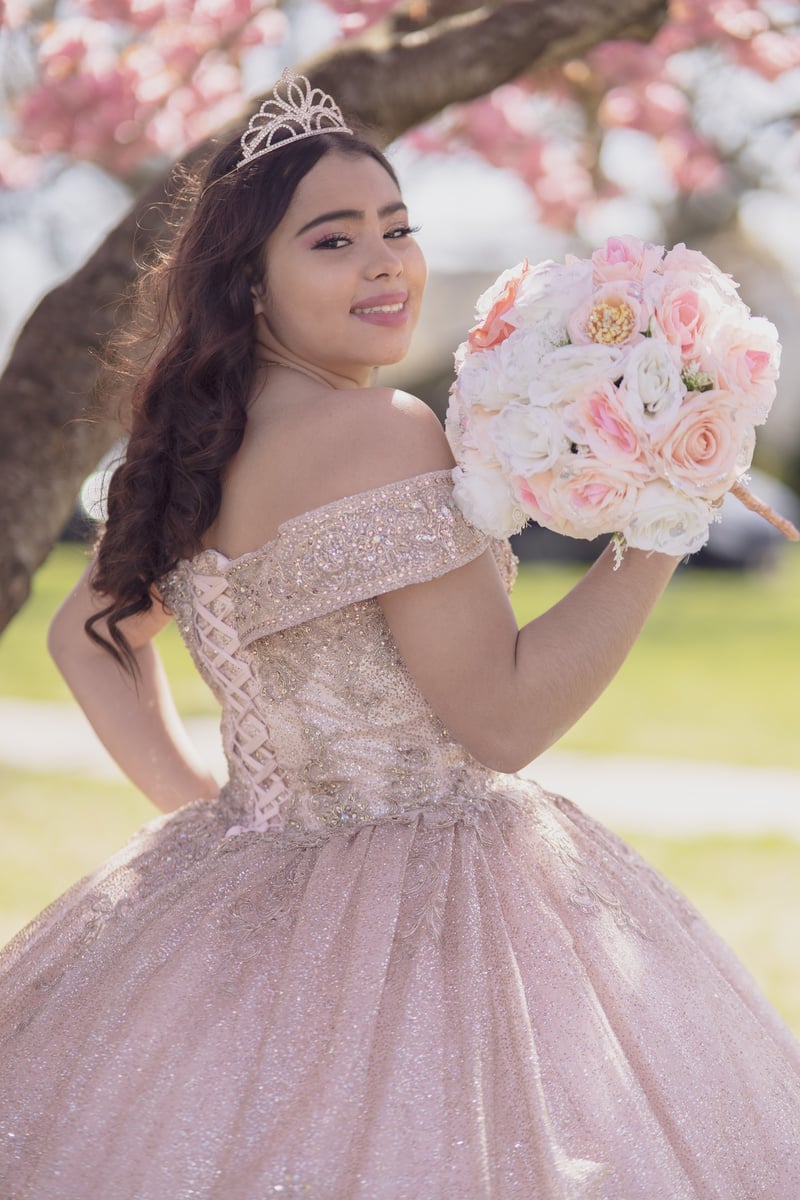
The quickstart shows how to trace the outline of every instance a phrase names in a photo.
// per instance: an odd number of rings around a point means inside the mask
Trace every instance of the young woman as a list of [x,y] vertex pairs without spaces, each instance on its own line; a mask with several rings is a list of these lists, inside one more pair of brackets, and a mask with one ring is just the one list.
[[[426,269],[392,168],[375,149],[350,132],[332,101],[297,82],[215,158],[169,255],[153,272],[159,345],[136,383],[128,456],[111,483],[108,523],[94,563],[52,622],[50,650],[101,738],[131,778],[162,812],[107,863],[66,892],[10,942],[0,957],[0,1179],[14,1200],[254,1200],[273,1196],[360,1200],[795,1200],[800,1193],[800,1048],[739,963],[681,895],[614,836],[574,806],[513,774],[566,731],[611,681],[675,569],[676,559],[628,551],[618,572],[605,552],[564,600],[519,630],[508,599],[516,563],[507,544],[487,539],[452,503],[452,454],[437,420],[419,399],[372,385],[373,369],[402,359],[418,316]],[[221,706],[230,780],[221,790],[190,748],[177,719],[151,638],[173,616]]]

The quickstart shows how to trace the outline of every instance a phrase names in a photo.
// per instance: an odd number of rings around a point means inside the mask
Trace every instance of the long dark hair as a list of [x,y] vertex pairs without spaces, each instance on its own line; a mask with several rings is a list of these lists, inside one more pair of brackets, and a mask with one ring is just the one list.
[[[326,153],[373,157],[397,181],[391,165],[376,147],[360,136],[326,133],[288,143],[236,170],[241,153],[238,135],[217,152],[202,175],[186,177],[176,200],[176,211],[183,215],[176,238],[138,280],[134,297],[135,326],[110,346],[109,364],[134,374],[130,397],[130,434],[125,458],[110,479],[106,525],[100,537],[91,587],[111,602],[85,622],[86,633],[134,675],[137,669],[131,647],[118,625],[125,619],[152,608],[152,587],[182,559],[201,550],[201,536],[219,513],[222,471],[241,445],[255,372],[255,320],[250,286],[262,278],[264,242],[280,223],[301,180]],[[109,637],[104,637],[94,626],[105,620]],[[143,348],[150,347],[142,366]]]

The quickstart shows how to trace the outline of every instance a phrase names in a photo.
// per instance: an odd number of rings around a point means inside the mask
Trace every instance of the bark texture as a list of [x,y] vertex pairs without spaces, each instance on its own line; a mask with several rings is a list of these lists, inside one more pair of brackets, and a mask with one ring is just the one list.
[[[0,632],[27,599],[33,574],[48,554],[70,514],[81,483],[116,437],[117,426],[97,393],[97,350],[125,310],[120,298],[135,277],[135,258],[165,234],[164,212],[156,205],[164,197],[165,175],[106,238],[86,264],[41,301],[22,330],[0,383]],[[651,38],[666,15],[667,0],[518,0],[475,8],[465,0],[414,0],[361,38],[341,45],[298,68],[335,96],[344,110],[371,127],[383,145],[452,103],[474,99],[527,70],[541,68],[579,55],[598,42],[621,37]],[[207,147],[199,146],[190,157],[202,155]]]

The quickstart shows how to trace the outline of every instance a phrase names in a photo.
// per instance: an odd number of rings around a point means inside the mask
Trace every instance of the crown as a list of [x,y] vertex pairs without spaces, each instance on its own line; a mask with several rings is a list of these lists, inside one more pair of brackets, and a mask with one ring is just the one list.
[[[264,101],[258,111],[251,119],[241,139],[242,156],[236,169],[255,159],[291,142],[324,133],[353,133],[346,124],[340,109],[329,94],[312,87],[309,79],[286,68],[282,74],[270,99]],[[277,92],[282,85],[285,98]]]

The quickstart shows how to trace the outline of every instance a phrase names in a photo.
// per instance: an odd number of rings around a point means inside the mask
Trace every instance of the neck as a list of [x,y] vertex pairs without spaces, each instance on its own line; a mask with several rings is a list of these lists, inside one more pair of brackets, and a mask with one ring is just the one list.
[[340,373],[335,370],[303,362],[295,359],[289,354],[259,341],[258,346],[258,360],[261,365],[273,368],[278,367],[297,372],[318,383],[335,390],[346,390],[370,386],[375,369],[368,367],[361,369],[354,368],[351,374]]

